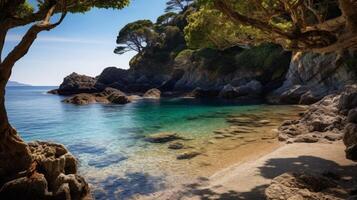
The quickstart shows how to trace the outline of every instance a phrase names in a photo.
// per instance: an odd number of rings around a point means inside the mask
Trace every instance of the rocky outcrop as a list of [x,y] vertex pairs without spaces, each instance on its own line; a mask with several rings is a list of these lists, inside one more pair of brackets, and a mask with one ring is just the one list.
[[77,94],[71,97],[64,99],[63,102],[78,105],[83,105],[95,103],[104,103],[123,104],[130,103],[132,98],[129,97],[124,93],[119,90],[112,88],[105,88],[102,92],[98,93],[85,93]]
[[349,193],[338,181],[333,179],[329,177],[318,174],[310,173],[285,173],[273,179],[271,185],[265,190],[265,194],[268,200],[301,200],[305,199],[314,200],[320,200],[324,199],[333,200],[340,200],[347,199]]
[[[162,61],[156,60],[156,56],[161,53],[165,54],[168,52],[154,51],[148,50],[142,55],[135,56],[130,63],[131,67],[129,70],[125,70],[113,67],[109,67],[103,70],[101,74],[95,78],[87,77],[76,74],[72,74],[65,78],[59,89],[50,93],[67,94],[90,93],[100,93],[104,88],[109,87],[114,88],[129,93],[143,93],[152,88],[157,88],[163,92],[172,92],[184,94],[191,91],[192,96],[197,97],[218,97],[221,92],[220,97],[232,99],[237,98],[261,98],[266,93],[280,86],[288,69],[290,58],[290,53],[284,51],[277,45],[266,44],[259,47],[255,47],[251,49],[243,49],[238,47],[234,47],[223,51],[210,49],[196,50],[183,50],[179,54],[175,48],[175,54],[172,52],[167,61]],[[153,57],[149,57],[149,55],[156,55]],[[172,51],[171,47],[167,51]]]
[[355,63],[353,61],[355,57],[354,53],[349,52],[341,53],[320,54],[314,53],[304,53],[298,52],[293,55],[288,72],[286,76],[286,80],[280,88],[268,95],[268,101],[272,103],[285,104],[313,104],[327,95],[342,89],[345,85],[357,83],[357,75]]
[[357,159],[357,84],[346,86],[343,90],[325,97],[318,102],[310,106],[306,112],[302,114],[301,118],[298,120],[293,120],[285,121],[279,128],[279,140],[289,142],[287,143],[296,142],[306,142],[310,143],[317,142],[329,142],[343,139],[344,143],[346,146],[346,158],[356,161]]
[[77,161],[72,154],[71,155],[64,146],[59,144],[44,142],[34,142],[28,144],[33,158],[33,163],[28,170],[18,175],[18,177],[7,182],[0,188],[0,196],[5,199],[61,199],[70,200],[91,199],[88,185],[82,177],[76,174],[77,172]]
[[146,92],[145,93],[143,96],[145,98],[156,99],[160,99],[161,95],[161,91],[155,88],[154,88],[152,89],[151,89]]
[[295,120],[285,121],[279,128],[279,141],[296,142],[324,142],[333,141],[341,139],[343,135],[342,131],[345,125],[345,117],[339,114],[338,106],[340,97],[341,96],[337,94],[333,94],[325,97],[320,101],[310,106],[306,112],[302,116],[299,120]]
[[227,85],[223,87],[224,88],[220,91],[219,96],[226,99],[236,99],[242,97],[256,98],[260,98],[260,95],[262,95],[262,85],[259,81],[253,80],[243,85],[236,87],[234,87],[230,84]]
[[57,93],[61,95],[69,95],[81,93],[90,93],[97,92],[104,88],[100,85],[96,85],[96,79],[88,76],[82,75],[80,75],[76,73],[73,73],[68,76],[64,78],[63,83],[59,86],[58,90],[52,91],[50,92],[53,93]]
[[176,83],[172,83],[174,91],[190,91],[195,90],[196,92],[200,89],[201,96],[208,96],[206,94],[217,96],[224,98],[234,98],[237,96],[244,96],[248,94],[261,94],[279,87],[279,83],[282,83],[283,79],[288,68],[290,58],[290,54],[283,51],[280,47],[267,44],[259,47],[255,47],[251,49],[243,49],[235,47],[222,51],[210,49],[206,49],[194,51],[190,50],[185,50],[179,53],[174,62],[175,69],[180,72],[181,78],[175,77]]
[[345,115],[347,115],[347,124],[344,129],[344,134],[343,141],[346,146],[346,157],[354,161],[357,161],[357,85],[355,85],[348,87],[341,95],[341,97],[339,105],[340,112]]

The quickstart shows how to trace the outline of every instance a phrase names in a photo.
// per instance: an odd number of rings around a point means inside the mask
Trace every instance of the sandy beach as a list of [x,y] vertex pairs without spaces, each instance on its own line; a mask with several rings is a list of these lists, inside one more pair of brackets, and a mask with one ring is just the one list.
[[244,162],[237,163],[215,173],[210,178],[200,178],[195,182],[176,188],[159,192],[144,199],[264,199],[264,190],[270,183],[273,178],[287,172],[297,172],[301,171],[312,172],[317,172],[321,173],[326,171],[335,173],[339,175],[344,179],[348,180],[357,175],[356,164],[349,160],[345,159],[344,150],[345,148],[341,141],[330,144],[312,143],[314,144],[304,143],[284,144],[273,151],[258,158],[255,156]]

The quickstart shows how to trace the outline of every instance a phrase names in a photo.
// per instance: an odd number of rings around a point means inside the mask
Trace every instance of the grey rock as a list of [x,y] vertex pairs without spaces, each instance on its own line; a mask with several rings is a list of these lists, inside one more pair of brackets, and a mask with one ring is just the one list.
[[96,86],[96,80],[95,78],[83,75],[80,75],[76,73],[73,73],[68,76],[64,78],[63,82],[59,87],[57,91],[58,94],[63,95],[69,95],[81,93],[91,93],[101,91],[99,90],[101,89]]
[[357,123],[357,108],[353,108],[355,109],[351,109],[348,113],[347,121],[351,123]]

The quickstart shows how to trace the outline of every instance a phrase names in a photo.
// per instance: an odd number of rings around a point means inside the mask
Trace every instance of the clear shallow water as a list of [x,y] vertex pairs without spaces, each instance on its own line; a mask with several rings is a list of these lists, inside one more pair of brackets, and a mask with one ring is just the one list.
[[168,150],[167,146],[147,143],[142,138],[149,134],[166,131],[172,131],[192,140],[191,145],[206,145],[201,141],[207,141],[213,136],[213,131],[227,126],[226,117],[232,114],[242,113],[269,114],[271,110],[292,112],[287,108],[281,107],[277,109],[262,105],[239,105],[227,102],[213,101],[201,101],[190,99],[141,100],[127,105],[105,105],[97,104],[82,106],[61,103],[63,97],[45,93],[55,87],[8,87],[6,95],[6,104],[9,117],[12,124],[19,132],[23,139],[27,141],[40,140],[47,140],[65,144],[69,149],[80,161],[80,171],[89,181],[93,186],[93,190],[97,199],[123,199],[132,198],[138,195],[147,195],[170,186],[170,180],[185,179],[186,171],[190,169],[190,161],[176,162],[177,153]]

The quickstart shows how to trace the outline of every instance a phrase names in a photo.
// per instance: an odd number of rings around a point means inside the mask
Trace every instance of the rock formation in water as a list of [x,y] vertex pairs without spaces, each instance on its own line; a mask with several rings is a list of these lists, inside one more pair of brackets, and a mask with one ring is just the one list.
[[122,104],[126,104],[132,102],[132,98],[119,90],[112,88],[105,88],[102,92],[96,93],[83,93],[77,94],[63,100],[63,102],[68,103],[79,105],[83,105],[95,103],[105,103]]
[[76,160],[73,155],[69,153],[67,149],[62,145],[48,142],[34,142],[28,144],[32,159],[32,163],[29,169],[19,173],[14,177],[9,177],[5,180],[1,180],[0,196],[4,199],[58,199],[71,200],[92,199],[88,185],[82,177],[77,174],[77,169],[78,165]]

